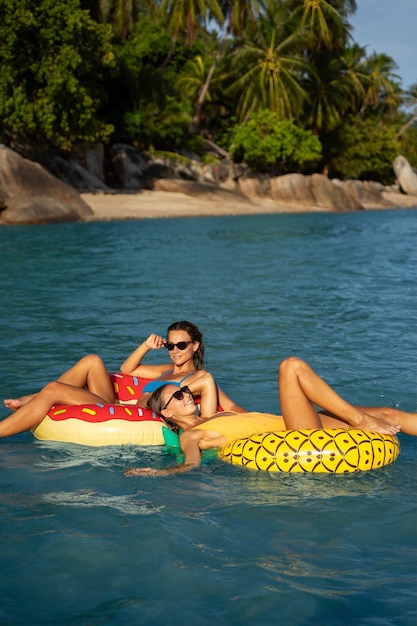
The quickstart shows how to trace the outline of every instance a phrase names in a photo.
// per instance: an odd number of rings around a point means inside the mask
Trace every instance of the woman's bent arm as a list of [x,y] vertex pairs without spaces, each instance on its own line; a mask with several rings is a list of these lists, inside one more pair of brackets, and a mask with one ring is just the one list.
[[160,376],[170,368],[170,364],[152,365],[142,365],[141,363],[145,355],[151,350],[156,350],[165,346],[165,340],[160,336],[152,333],[148,338],[131,353],[123,363],[120,368],[121,372],[125,374],[132,375],[141,376],[145,378],[154,378]]
[[165,476],[177,473],[183,473],[191,470],[201,464],[201,452],[199,446],[199,441],[205,437],[205,430],[195,430],[197,431],[188,430],[181,434],[180,439],[180,445],[181,449],[184,454],[184,464],[179,464],[170,468],[163,469],[143,468],[131,468],[125,472],[125,476],[135,476],[139,475],[146,476]]

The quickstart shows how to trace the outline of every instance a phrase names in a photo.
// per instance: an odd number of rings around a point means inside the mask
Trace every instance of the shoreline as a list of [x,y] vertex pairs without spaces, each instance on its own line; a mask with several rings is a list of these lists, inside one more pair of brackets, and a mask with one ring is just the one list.
[[[319,206],[308,207],[304,205],[283,203],[270,199],[251,199],[222,190],[216,191],[212,193],[192,196],[181,192],[141,190],[130,192],[83,192],[79,195],[94,213],[83,217],[84,221],[136,220],[141,219],[228,216],[241,215],[328,212],[336,212]],[[381,193],[381,202],[379,206],[363,204],[365,210],[391,210],[413,208],[417,208],[417,197],[389,191]]]

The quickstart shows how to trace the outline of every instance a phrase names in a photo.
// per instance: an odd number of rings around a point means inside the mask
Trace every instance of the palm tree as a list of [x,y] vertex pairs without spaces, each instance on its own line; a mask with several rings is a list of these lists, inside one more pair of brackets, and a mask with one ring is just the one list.
[[138,5],[137,0],[99,0],[98,7],[101,20],[105,22],[112,22],[116,33],[124,42],[133,28],[138,12]]
[[237,115],[240,120],[245,119],[250,112],[265,108],[274,111],[282,119],[295,117],[299,119],[307,94],[301,84],[301,78],[310,68],[307,60],[298,55],[303,39],[303,32],[297,30],[288,35],[285,27],[269,29],[265,23],[266,34],[261,29],[253,30],[251,41],[248,37],[241,47],[237,49],[233,58],[233,67],[236,77],[228,90],[240,94],[237,107]]
[[191,45],[195,38],[200,23],[209,15],[220,24],[225,20],[218,0],[162,0],[160,8],[161,13],[166,14],[168,27],[172,33],[171,45],[161,69],[164,71],[170,61],[179,33],[183,34],[184,40],[186,45]]
[[344,73],[344,67],[341,59],[327,50],[323,50],[316,56],[314,65],[311,69],[308,77],[304,83],[310,99],[305,107],[306,113],[304,124],[310,128],[314,134],[322,135],[330,132],[336,128],[341,121],[343,115],[347,109],[350,102],[349,94],[351,89],[349,80]]
[[396,81],[401,79],[394,72],[397,66],[391,57],[385,54],[378,54],[374,52],[367,60],[366,64],[369,80],[369,84],[366,92],[364,105],[372,107],[375,109],[380,109],[382,113],[386,112],[399,106],[401,101],[401,97],[399,85]]
[[195,112],[190,128],[190,132],[196,132],[200,126],[203,106],[206,99],[211,81],[224,51],[228,37],[232,34],[235,35],[240,35],[243,31],[248,21],[253,21],[258,12],[258,4],[257,0],[223,0],[221,4],[222,13],[224,17],[222,22],[217,22],[221,27],[226,20],[226,26],[223,31],[223,35],[220,42],[207,76],[196,103]]
[[348,87],[347,96],[349,100],[349,107],[352,113],[356,113],[360,111],[363,105],[367,89],[370,81],[366,63],[366,49],[355,43],[345,48],[340,58],[343,68],[343,72],[346,78]]
[[[204,86],[207,75],[207,70],[204,59],[201,55],[197,55],[194,59],[187,61],[183,71],[178,81],[178,86],[185,96],[196,102],[201,91]],[[211,100],[210,92],[207,92],[207,100]]]
[[311,39],[308,46],[310,56],[314,56],[315,51],[323,47],[330,49],[339,49],[344,46],[347,42],[351,28],[347,21],[347,17],[349,13],[353,13],[356,9],[356,4],[355,0],[301,0],[289,0],[289,5],[293,10],[293,16],[300,20],[300,26],[307,28],[311,35]]

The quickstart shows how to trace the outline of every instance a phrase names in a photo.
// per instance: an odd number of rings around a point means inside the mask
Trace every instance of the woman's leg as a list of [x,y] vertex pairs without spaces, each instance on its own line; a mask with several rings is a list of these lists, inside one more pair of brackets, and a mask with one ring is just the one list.
[[[58,381],[72,386],[81,388],[86,387],[88,390],[104,399],[106,403],[114,403],[114,392],[108,372],[102,360],[98,355],[90,354],[82,358],[71,368],[58,378]],[[37,394],[31,394],[17,398],[4,400],[5,406],[10,409],[15,410],[26,404],[34,398]]]
[[114,391],[106,368],[101,358],[96,355],[87,355],[60,377],[58,381],[49,382],[39,393],[27,397],[28,401],[15,410],[13,414],[0,422],[0,437],[10,436],[34,427],[42,420],[53,405],[58,403],[62,404],[75,405],[91,403],[114,403]]
[[102,398],[107,403],[115,403],[114,390],[106,367],[101,357],[95,354],[89,354],[81,359],[71,368],[58,378],[58,381],[75,387],[86,388],[92,393]]
[[[391,424],[369,414],[358,407],[354,407],[341,398],[329,385],[313,371],[307,363],[295,357],[290,357],[281,362],[279,369],[279,394],[283,417],[287,428],[290,429],[330,427],[328,423],[334,423],[334,418],[338,419],[348,427],[371,430],[388,434],[396,434],[400,429],[399,421]],[[313,404],[325,409],[334,417],[327,418],[316,411]]]
[[358,408],[367,414],[371,415],[391,424],[399,425],[402,433],[408,434],[413,436],[417,436],[417,413],[410,413],[402,411],[401,410],[389,407],[373,407],[359,406]]
[[86,389],[76,387],[57,381],[53,381],[48,384],[28,402],[15,411],[13,414],[0,422],[0,437],[8,437],[32,428],[38,425],[46,415],[51,408],[56,404],[78,405],[92,403],[102,403],[107,401],[105,399],[93,393]]

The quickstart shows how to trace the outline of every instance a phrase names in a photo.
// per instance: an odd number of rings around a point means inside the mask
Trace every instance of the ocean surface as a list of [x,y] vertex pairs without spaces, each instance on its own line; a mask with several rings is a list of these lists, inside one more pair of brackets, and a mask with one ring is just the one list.
[[[92,626],[113,625],[317,625],[416,626],[416,579],[416,439],[400,434],[401,454],[395,463],[381,469],[348,475],[276,474],[252,471],[213,459],[191,473],[161,478],[126,478],[123,471],[132,466],[170,467],[176,460],[160,448],[121,447],[93,448],[35,440],[29,432],[0,441],[0,625]],[[248,409],[279,412],[275,376],[279,360],[293,353],[305,359],[351,403],[393,406],[416,412],[417,298],[417,210],[398,210],[339,214],[275,215],[10,227],[0,229],[1,291],[1,397],[13,397],[39,388],[89,352],[101,353],[110,371],[117,371],[126,356],[152,332],[164,334],[170,322],[186,318],[200,326],[206,342],[206,366],[232,397]],[[167,359],[160,352],[150,354],[149,363]],[[0,418],[9,414],[2,406]]]

